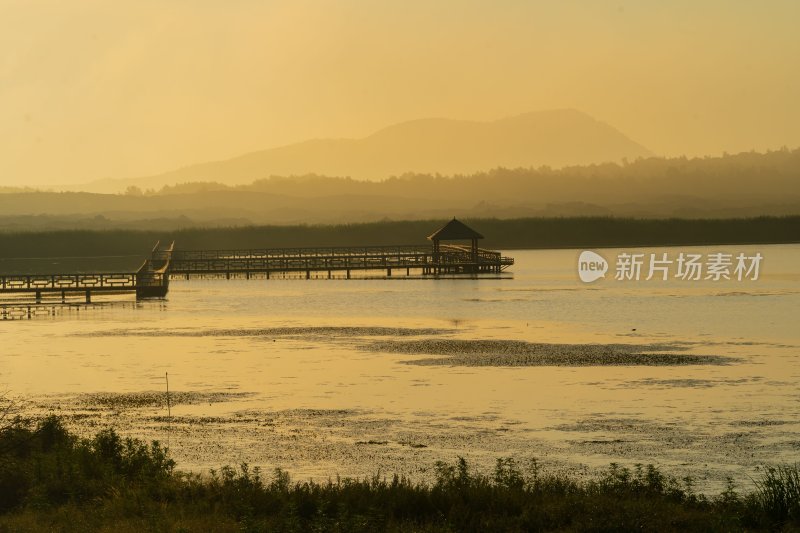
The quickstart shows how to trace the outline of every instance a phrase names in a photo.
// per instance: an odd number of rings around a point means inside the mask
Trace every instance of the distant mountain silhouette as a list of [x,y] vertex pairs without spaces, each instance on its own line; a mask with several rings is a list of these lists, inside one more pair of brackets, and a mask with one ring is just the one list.
[[472,173],[499,167],[563,166],[617,161],[652,155],[649,151],[606,123],[598,121],[584,113],[570,109],[534,112],[488,122],[433,118],[410,121],[390,126],[362,139],[319,139],[251,153],[227,160],[193,165],[147,178],[119,180],[106,180],[94,184],[93,190],[119,191],[128,185],[152,187],[185,182],[215,181],[227,184],[240,184],[275,175],[289,176],[313,173],[331,176],[349,176],[357,179],[376,180],[408,172],[452,174]]

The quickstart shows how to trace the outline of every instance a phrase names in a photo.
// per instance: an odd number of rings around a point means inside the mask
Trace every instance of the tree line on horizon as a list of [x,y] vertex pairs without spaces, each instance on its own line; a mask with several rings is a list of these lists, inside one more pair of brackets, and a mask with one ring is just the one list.
[[[331,225],[257,226],[218,228],[194,228],[171,231],[147,230],[63,231],[0,233],[0,274],[30,273],[36,258],[59,258],[58,265],[41,268],[65,268],[72,261],[88,270],[96,270],[101,266],[97,261],[79,262],[80,257],[108,256],[117,270],[124,269],[119,261],[127,257],[132,268],[138,267],[157,241],[164,243],[175,241],[177,249],[243,249],[299,247],[394,245],[419,245],[430,244],[426,237],[446,223],[447,219]],[[570,218],[486,219],[463,219],[466,223],[487,237],[480,241],[480,246],[493,249],[599,248],[606,247],[666,246],[800,243],[800,216],[788,217],[763,217],[747,219],[630,219],[599,217]]]
[[[348,177],[308,174],[300,176],[273,176],[255,179],[250,184],[230,185],[217,181],[199,181],[163,186],[159,190],[151,189],[145,192],[136,187],[128,189],[127,194],[144,195],[182,194],[220,190],[254,191],[303,196],[384,191],[398,193],[417,186],[424,186],[431,192],[455,193],[470,196],[477,194],[464,185],[480,186],[488,181],[513,186],[528,186],[535,184],[547,191],[557,185],[564,187],[567,193],[578,192],[600,180],[604,185],[626,180],[641,192],[654,185],[665,185],[664,193],[669,193],[669,188],[686,187],[683,193],[700,192],[736,193],[746,194],[751,191],[766,193],[772,192],[765,185],[785,186],[791,193],[800,194],[800,149],[784,149],[762,153],[755,151],[698,158],[676,157],[650,157],[627,161],[553,168],[548,166],[511,168],[500,167],[479,173],[447,175],[410,172],[380,180],[370,181],[358,180]],[[448,190],[456,183],[460,186],[458,191]],[[754,181],[767,181],[756,187]]]
[[326,224],[449,218],[454,215],[466,218],[506,218],[608,216],[635,218],[729,218],[800,215],[800,149],[762,153],[754,152],[703,158],[646,158],[628,162],[556,168],[499,168],[477,174],[449,176],[410,173],[380,181],[360,181],[349,178],[313,175],[263,178],[246,185],[200,182],[166,186],[155,192],[132,188],[125,194],[105,194],[20,190],[15,193],[0,193],[0,231],[67,229],[146,229],[163,227],[172,230],[214,226]]

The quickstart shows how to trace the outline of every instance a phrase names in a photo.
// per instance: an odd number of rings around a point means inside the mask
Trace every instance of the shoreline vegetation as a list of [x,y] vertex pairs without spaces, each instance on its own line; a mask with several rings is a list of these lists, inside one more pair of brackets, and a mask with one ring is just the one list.
[[[328,225],[289,225],[216,227],[173,230],[118,230],[3,231],[0,225],[0,259],[62,257],[84,257],[124,255],[135,256],[133,263],[146,256],[156,241],[167,242],[175,241],[178,249],[227,249],[428,244],[426,237],[448,221],[443,219],[431,219]],[[507,250],[520,249],[594,248],[711,245],[783,244],[800,242],[800,216],[764,217],[749,218],[707,219],[653,219],[598,217],[487,219],[464,219],[465,223],[487,236],[479,244],[486,248]]]
[[749,490],[742,493],[731,481],[721,494],[710,496],[694,492],[692,478],[677,480],[652,465],[627,467],[614,464],[584,480],[548,471],[535,460],[523,464],[511,458],[498,458],[493,473],[476,472],[464,459],[432,465],[435,475],[432,484],[418,483],[404,477],[377,474],[367,479],[336,479],[325,482],[293,481],[288,473],[278,468],[269,476],[245,464],[224,467],[205,476],[180,472],[163,445],[121,437],[112,429],[103,430],[90,439],[80,439],[66,430],[58,417],[50,416],[37,421],[0,420],[0,531],[394,531],[628,531],[794,531],[800,528],[800,465],[783,465],[765,468]]

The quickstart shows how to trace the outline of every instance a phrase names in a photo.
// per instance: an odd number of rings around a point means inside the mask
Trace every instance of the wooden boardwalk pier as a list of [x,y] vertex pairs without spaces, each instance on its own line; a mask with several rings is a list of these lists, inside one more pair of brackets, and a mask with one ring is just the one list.
[[172,253],[172,245],[163,251],[157,242],[151,253],[151,258],[146,260],[136,272],[71,273],[67,274],[22,274],[0,275],[0,294],[23,294],[34,295],[37,302],[41,302],[43,294],[60,294],[62,301],[66,300],[67,295],[81,294],[85,296],[86,303],[91,303],[92,293],[115,293],[136,292],[137,298],[162,297],[167,294],[169,283],[169,261],[163,258]]
[[456,246],[442,246],[439,252],[435,252],[431,246],[404,246],[376,247],[298,248],[251,250],[226,250],[176,251],[172,254],[169,271],[173,276],[212,275],[252,274],[261,273],[268,277],[272,274],[298,272],[310,279],[312,274],[323,273],[329,278],[339,271],[349,280],[353,271],[383,271],[388,278],[397,274],[430,276],[464,274],[499,273],[513,264],[513,259],[489,250],[479,250],[477,257],[473,257],[470,251]]
[[[454,219],[430,237],[433,245],[251,249],[239,250],[175,250],[174,243],[162,249],[158,242],[140,268],[134,272],[121,272],[65,274],[22,274],[0,275],[0,294],[33,294],[38,303],[44,294],[57,293],[64,302],[68,294],[83,294],[88,304],[93,293],[116,293],[135,292],[137,298],[161,298],[167,295],[170,278],[215,277],[242,277],[249,278],[253,275],[269,278],[274,275],[300,273],[306,280],[318,276],[351,279],[353,271],[381,271],[387,278],[398,275],[430,277],[493,274],[499,274],[515,263],[513,258],[504,256],[499,252],[476,247],[481,236]],[[440,240],[470,240],[470,246],[454,244],[442,244]]]

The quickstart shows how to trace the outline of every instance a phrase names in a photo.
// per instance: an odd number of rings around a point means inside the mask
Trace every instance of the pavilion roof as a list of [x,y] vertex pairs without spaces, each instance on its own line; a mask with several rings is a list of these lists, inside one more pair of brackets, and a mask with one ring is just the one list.
[[454,216],[454,218],[427,238],[430,240],[462,240],[483,239],[484,237],[479,233],[458,220]]

